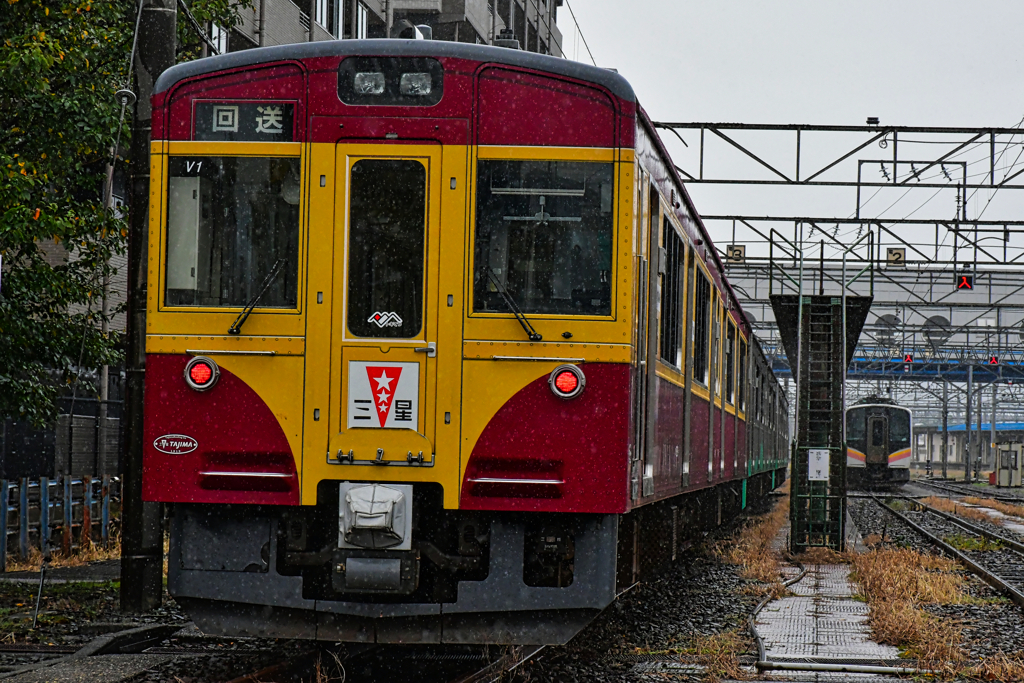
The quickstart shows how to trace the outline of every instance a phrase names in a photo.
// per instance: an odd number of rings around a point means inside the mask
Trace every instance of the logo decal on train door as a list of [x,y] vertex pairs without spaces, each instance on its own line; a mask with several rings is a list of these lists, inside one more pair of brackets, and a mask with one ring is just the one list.
[[414,429],[418,428],[419,363],[390,363],[350,361],[348,367],[348,427]]
[[400,327],[404,324],[402,319],[396,312],[376,312],[372,315],[371,315],[367,322],[375,323],[379,328],[392,327]]

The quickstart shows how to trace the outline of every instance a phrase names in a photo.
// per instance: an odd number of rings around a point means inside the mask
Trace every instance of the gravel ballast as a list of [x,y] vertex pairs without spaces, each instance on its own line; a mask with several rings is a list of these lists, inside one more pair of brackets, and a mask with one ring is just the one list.
[[[1024,651],[1024,611],[1019,607],[969,572],[962,570],[967,592],[977,600],[977,604],[941,605],[923,605],[924,609],[937,617],[956,620],[963,628],[963,648],[970,659],[978,660],[999,654],[1014,655]],[[849,505],[851,517],[863,537],[886,534],[887,545],[907,547],[928,554],[938,554],[937,550],[916,532],[894,516],[884,511],[871,499],[851,499]],[[904,512],[908,517],[940,537],[970,535],[966,531],[950,522],[922,512]]]

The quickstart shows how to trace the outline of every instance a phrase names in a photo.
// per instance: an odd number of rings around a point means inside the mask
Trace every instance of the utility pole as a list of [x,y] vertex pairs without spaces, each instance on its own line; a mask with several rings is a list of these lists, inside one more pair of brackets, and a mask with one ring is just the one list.
[[942,478],[947,480],[948,440],[948,381],[944,377],[943,382],[943,394],[942,443],[941,463],[942,469]]
[[130,157],[131,183],[130,195],[128,261],[128,325],[126,361],[127,379],[124,474],[122,498],[121,610],[128,612],[142,612],[159,607],[162,597],[163,536],[160,503],[142,502],[143,422],[147,287],[147,244],[148,240],[151,124],[152,113],[150,100],[155,82],[161,73],[175,63],[176,0],[142,0],[137,40],[138,49],[134,61],[136,97]]
[[971,449],[972,441],[971,437],[972,423],[972,416],[971,411],[972,407],[973,369],[973,365],[968,365],[967,372],[967,382],[965,398],[965,438],[963,452],[963,458],[965,469],[964,482],[971,483]]
[[977,392],[977,454],[974,460],[973,480],[979,480],[980,476],[980,465],[984,448],[983,432],[982,428],[983,412],[983,390],[980,386]]
[[997,451],[996,446],[997,433],[996,426],[996,418],[998,395],[998,384],[993,383],[990,429],[990,434],[988,455],[986,462],[994,467],[996,464]]

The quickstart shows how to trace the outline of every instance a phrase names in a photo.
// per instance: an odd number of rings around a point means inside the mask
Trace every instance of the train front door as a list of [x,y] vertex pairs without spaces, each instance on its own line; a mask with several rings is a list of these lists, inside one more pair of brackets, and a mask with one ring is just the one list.
[[889,449],[888,448],[888,426],[886,417],[880,416],[868,415],[868,434],[866,456],[865,460],[867,464],[886,464],[888,460]]
[[[388,148],[386,156],[379,145],[339,144],[336,153],[337,185],[336,196],[333,334],[331,346],[331,417],[328,463],[339,465],[432,467],[437,423],[436,389],[439,354],[461,354],[461,349],[438,348],[438,239],[441,145],[413,145]],[[357,471],[339,476],[358,478],[374,476],[356,466]]]

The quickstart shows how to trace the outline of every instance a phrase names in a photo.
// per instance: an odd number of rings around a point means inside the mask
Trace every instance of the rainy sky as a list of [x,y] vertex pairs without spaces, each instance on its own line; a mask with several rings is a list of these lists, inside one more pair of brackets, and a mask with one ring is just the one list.
[[[646,109],[657,120],[861,124],[869,114],[893,125],[1014,126],[1024,115],[1020,29],[1024,24],[1024,3],[1017,0],[990,1],[914,0],[807,1],[669,0],[575,0],[571,5],[598,65],[617,68],[633,85]],[[559,15],[567,55],[590,62],[581,41],[577,50],[572,18],[563,6]]]
[[[1020,27],[1024,26],[1024,1],[973,2],[942,0],[775,1],[571,0],[572,8],[598,66],[615,68],[631,82],[642,105],[655,121],[864,125],[868,116],[878,116],[882,124],[921,126],[1013,127],[1024,119]],[[701,214],[852,216],[857,201],[846,193],[808,195],[775,190],[689,185]],[[956,213],[956,191],[928,193],[881,190],[862,216],[950,218]],[[971,196],[968,214],[995,219],[1018,218],[1024,207],[1024,191],[995,193],[982,191]],[[767,142],[736,135],[781,168],[792,168],[793,144],[784,139]],[[566,7],[558,11],[567,56],[589,64],[590,58]],[[662,135],[677,164],[689,169],[696,167],[695,132],[688,132],[689,151],[669,135]],[[733,151],[721,148],[706,156],[706,164],[727,177],[739,168]],[[832,140],[814,149],[805,143],[806,154],[820,154],[821,165],[852,148],[850,140]],[[999,159],[1000,170],[1024,167],[1020,144],[1008,147]],[[909,230],[915,242],[934,242],[933,230]],[[934,158],[935,146],[918,145],[911,158]],[[972,156],[987,160],[988,152],[980,148]]]

